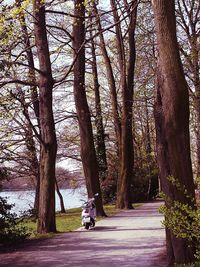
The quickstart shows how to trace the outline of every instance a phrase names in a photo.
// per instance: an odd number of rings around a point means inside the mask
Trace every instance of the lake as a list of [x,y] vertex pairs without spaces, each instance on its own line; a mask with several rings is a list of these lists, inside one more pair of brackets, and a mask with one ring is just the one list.
[[[16,205],[12,208],[12,212],[14,212],[18,215],[22,212],[26,211],[33,207],[34,203],[35,192],[30,190],[31,191],[6,191],[0,192],[0,196],[3,197],[7,197],[7,202],[10,204],[14,204]],[[81,199],[87,199],[86,195],[86,191],[83,187],[78,189],[61,189],[60,191],[63,197],[64,202],[65,206],[65,209],[80,207],[81,206],[83,202],[82,203]],[[57,193],[56,194],[56,211],[60,211],[60,204],[59,199]]]

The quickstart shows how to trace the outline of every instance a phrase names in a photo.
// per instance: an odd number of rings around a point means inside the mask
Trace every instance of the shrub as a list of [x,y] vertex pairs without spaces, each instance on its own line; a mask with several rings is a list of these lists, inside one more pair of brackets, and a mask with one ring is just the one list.
[[[166,202],[170,203],[169,207],[165,205],[162,205],[159,210],[165,217],[164,221],[162,222],[165,227],[171,230],[176,237],[186,239],[189,241],[190,246],[196,248],[196,252],[195,256],[198,261],[200,260],[200,230],[199,232],[200,226],[200,207],[196,205],[196,208],[186,203],[182,203],[179,201],[173,201],[163,194],[162,194]],[[187,198],[188,198],[190,203],[194,203],[194,200],[187,191],[184,186],[179,183],[176,179],[172,177],[168,177],[168,179],[178,190],[182,191]]]
[[14,205],[8,204],[6,199],[0,197],[0,244],[9,244],[17,242],[26,238],[30,235],[27,230],[22,224],[20,219],[18,218],[16,214],[12,213],[11,214],[11,210]]
[[187,204],[184,204],[177,201],[174,201],[172,205],[169,208],[164,205],[160,207],[160,212],[165,215],[165,219],[163,223],[168,229],[172,230],[173,234],[177,237],[179,238],[183,238],[188,240],[191,246],[195,246],[196,248],[196,252],[195,256],[199,261],[200,259],[200,230],[199,232],[200,226],[200,209],[198,208],[195,210]]

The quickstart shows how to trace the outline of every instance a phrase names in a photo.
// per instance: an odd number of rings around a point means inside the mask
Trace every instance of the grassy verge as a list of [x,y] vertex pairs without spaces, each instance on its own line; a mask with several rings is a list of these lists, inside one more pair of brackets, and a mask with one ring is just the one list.
[[[73,208],[75,209],[70,209],[65,213],[57,213],[56,216],[56,224],[58,233],[60,233],[72,231],[80,227],[81,227],[81,208]],[[37,222],[36,220],[26,219],[23,223],[24,226],[28,228],[29,232],[31,233],[30,238],[30,239],[34,239],[51,237],[55,234],[51,233],[45,234],[37,234],[36,227],[37,229]],[[103,208],[108,216],[111,216],[115,214],[120,210],[116,209],[114,205],[107,205]],[[97,221],[102,219],[103,218],[98,216]]]

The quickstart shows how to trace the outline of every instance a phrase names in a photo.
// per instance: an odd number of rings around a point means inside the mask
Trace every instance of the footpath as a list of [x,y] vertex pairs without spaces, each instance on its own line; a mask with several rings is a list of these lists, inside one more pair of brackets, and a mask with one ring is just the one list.
[[39,241],[29,242],[24,246],[12,252],[0,254],[0,267],[7,267],[69,267],[148,267],[167,267],[165,252],[166,254],[165,241],[165,231],[161,224],[163,217],[159,214],[157,210],[161,204],[160,202],[144,203],[140,207],[133,210],[122,211],[114,216],[102,220],[96,223],[95,229],[87,230],[80,228],[73,232],[57,235],[53,238]]

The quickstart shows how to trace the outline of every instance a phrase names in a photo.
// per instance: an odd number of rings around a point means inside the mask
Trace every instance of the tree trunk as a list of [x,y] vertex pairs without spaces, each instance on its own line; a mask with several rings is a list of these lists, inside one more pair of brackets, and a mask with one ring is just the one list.
[[55,184],[56,190],[57,193],[60,201],[61,213],[66,213],[64,203],[63,197],[59,189],[59,188],[57,180],[56,180]]
[[188,42],[186,46],[180,47],[179,48],[186,62],[187,68],[187,76],[189,74],[189,78],[193,85],[195,89],[195,93],[193,93],[191,89],[190,91],[193,98],[194,104],[196,111],[197,119],[196,123],[197,123],[196,129],[197,149],[197,164],[196,173],[197,177],[200,177],[200,66],[199,55],[200,49],[198,37],[199,35],[199,31],[198,27],[200,11],[200,1],[193,1],[189,4],[186,0],[177,0],[177,11],[178,22],[184,32],[184,34],[187,38],[186,41]]
[[85,14],[85,8],[84,4],[82,0],[75,0],[75,20],[73,26],[73,40],[74,56],[78,55],[74,65],[74,94],[75,102],[79,125],[81,145],[81,157],[86,181],[86,185],[89,198],[93,197],[95,193],[100,193],[96,201],[97,211],[97,215],[105,216],[105,213],[103,209],[102,199],[99,180],[98,167],[93,137],[92,127],[89,109],[86,96],[85,87],[85,50],[84,46],[85,36],[85,22],[84,18]]
[[[154,12],[155,21],[159,52],[159,56],[157,82],[157,97],[155,107],[155,116],[157,139],[157,145],[158,161],[160,172],[161,184],[161,188],[167,197],[166,204],[169,208],[172,201],[177,201],[183,203],[187,203],[194,208],[194,203],[192,200],[194,196],[194,186],[192,172],[190,153],[189,126],[189,97],[186,83],[178,49],[176,34],[175,7],[174,0],[159,0],[152,1]],[[166,229],[167,247],[167,251],[168,259],[170,264],[174,262],[181,263],[189,262],[194,260],[193,248],[190,247],[187,240],[175,237],[170,229]],[[191,197],[189,200],[183,190],[178,190],[176,186],[169,181],[169,176],[173,176],[188,192]]]
[[197,34],[195,38],[195,33],[193,33],[193,38],[191,38],[192,40],[190,41],[191,45],[191,54],[193,55],[192,59],[193,75],[193,80],[195,91],[195,97],[194,102],[195,100],[195,105],[197,116],[197,177],[200,177],[200,69],[199,56],[199,52],[200,48],[198,48],[198,45]]
[[101,107],[101,102],[99,88],[100,86],[98,80],[98,74],[97,69],[96,56],[94,40],[91,41],[92,61],[92,69],[94,85],[95,99],[95,103],[96,115],[95,119],[96,131],[96,152],[98,165],[99,175],[100,181],[102,182],[106,179],[107,175],[107,160],[106,153],[105,140],[105,136],[103,122]]
[[39,190],[40,186],[39,183],[40,179],[39,166],[39,161],[38,163],[36,148],[33,136],[32,129],[28,123],[27,124],[27,128],[25,131],[26,138],[25,140],[28,151],[28,159],[30,163],[30,168],[33,173],[35,180],[35,184],[36,188],[35,192],[34,209],[34,210],[36,217],[38,217],[39,203]]
[[148,184],[147,197],[147,201],[152,200],[152,193],[155,189],[155,185],[152,182],[151,169],[150,164],[151,166],[151,151],[152,153],[151,144],[150,130],[149,119],[149,113],[147,100],[146,91],[144,92],[145,100],[145,112],[146,118],[145,141],[146,159],[147,162],[146,162],[148,170]]
[[117,92],[116,87],[115,80],[111,63],[106,47],[106,46],[103,34],[102,29],[100,18],[95,2],[94,1],[93,6],[94,12],[97,19],[97,28],[99,33],[100,43],[100,49],[101,49],[105,64],[107,75],[108,83],[110,91],[111,98],[112,110],[114,122],[114,126],[117,142],[116,141],[117,148],[117,152],[119,160],[120,162],[120,157],[121,137],[121,123],[118,108]]
[[36,147],[33,134],[32,126],[30,123],[29,113],[27,105],[26,105],[24,97],[23,92],[21,92],[22,94],[21,98],[21,102],[23,110],[24,115],[27,120],[27,122],[25,128],[25,141],[28,152],[27,158],[30,163],[30,169],[35,179],[36,189],[34,205],[34,208],[36,217],[38,217],[39,203],[39,191],[40,185],[39,183],[40,179],[40,175],[39,170],[40,168],[38,160],[37,155]]
[[200,177],[200,88],[198,94],[196,90],[196,94],[198,95],[196,99],[196,104],[197,120],[197,130],[196,134],[197,138],[197,172],[196,176],[199,177]]
[[[122,85],[123,106],[122,109],[122,124],[121,147],[121,155],[120,176],[118,181],[117,190],[117,208],[125,208],[127,209],[132,208],[131,191],[131,182],[133,178],[134,157],[133,140],[133,123],[132,125],[133,118],[132,114],[133,100],[134,73],[136,53],[135,48],[135,33],[137,10],[137,1],[134,1],[134,5],[132,2],[132,7],[131,11],[129,28],[128,31],[129,53],[128,58],[128,65],[126,69],[125,53],[122,42],[122,35],[118,24],[116,24],[116,31],[118,43],[119,57]],[[115,1],[111,0],[112,6],[115,11],[114,16],[115,24],[119,20],[116,8]]]
[[43,1],[38,0],[34,0],[34,31],[37,51],[38,55],[40,72],[39,79],[39,103],[40,101],[39,109],[40,113],[39,116],[40,120],[41,136],[40,161],[40,193],[39,206],[38,225],[38,229],[37,229],[39,233],[56,232],[55,215],[55,166],[57,146],[52,106],[52,99],[53,79],[52,75],[50,57],[47,36],[46,30],[45,13],[45,6]]

